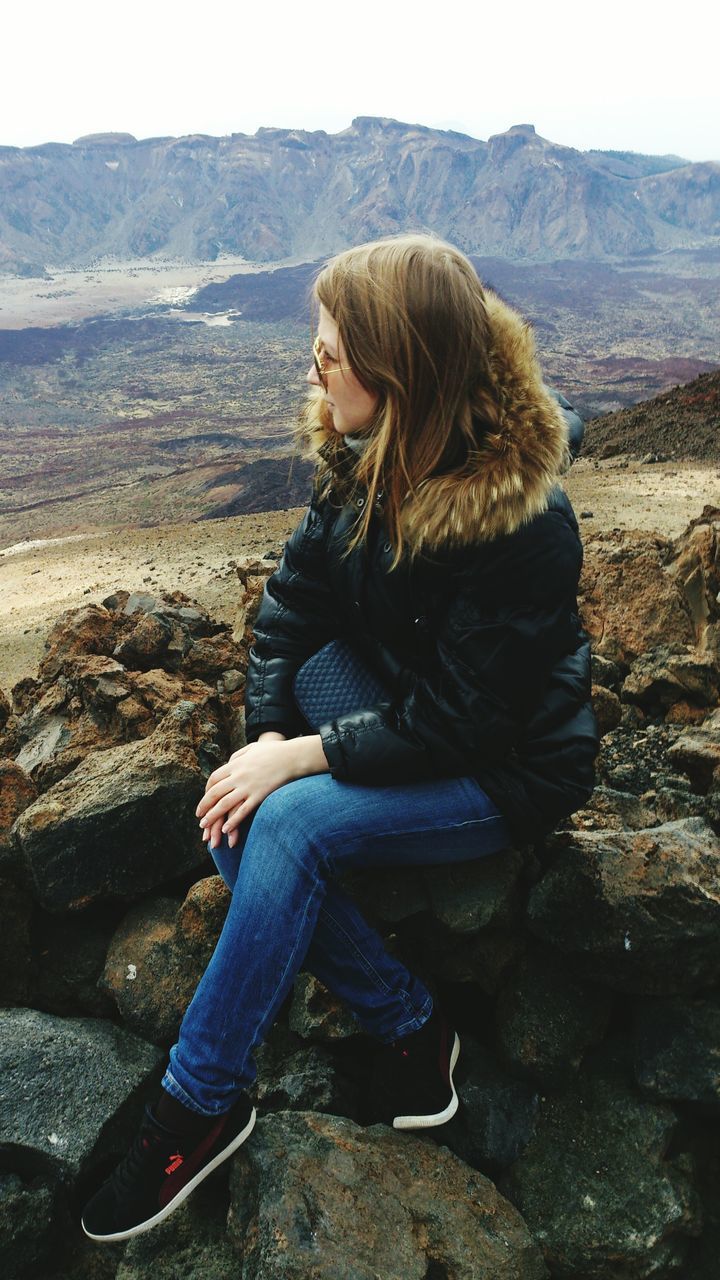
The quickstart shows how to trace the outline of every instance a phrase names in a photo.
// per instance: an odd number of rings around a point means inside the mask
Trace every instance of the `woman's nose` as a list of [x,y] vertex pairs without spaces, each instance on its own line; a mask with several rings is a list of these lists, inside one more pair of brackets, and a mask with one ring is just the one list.
[[306,381],[312,385],[320,386],[321,384],[317,369],[313,360],[311,364],[306,376]]

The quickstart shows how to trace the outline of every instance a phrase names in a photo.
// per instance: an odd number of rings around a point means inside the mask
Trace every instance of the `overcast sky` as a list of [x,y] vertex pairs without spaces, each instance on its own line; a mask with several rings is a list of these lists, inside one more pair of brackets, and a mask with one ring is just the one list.
[[376,115],[461,131],[483,139],[516,123],[533,123],[542,136],[580,149],[607,148],[720,160],[720,109],[717,2],[612,0],[586,7],[577,0],[517,0],[489,14],[479,1],[434,0],[433,4],[367,0],[353,6],[338,0],[301,4],[214,0],[188,5],[179,0],[124,0],[107,6],[90,0],[40,0],[6,7],[2,27],[4,54],[0,79],[0,144],[24,146],[111,130],[143,137],[160,135],[254,133],[260,125],[341,131],[358,115]]

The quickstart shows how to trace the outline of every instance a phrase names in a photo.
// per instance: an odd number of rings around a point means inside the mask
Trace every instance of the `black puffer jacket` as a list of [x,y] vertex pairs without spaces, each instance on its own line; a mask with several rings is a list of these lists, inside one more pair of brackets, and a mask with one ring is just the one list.
[[[378,503],[367,542],[342,558],[363,494],[346,503],[315,496],[303,521],[288,541],[280,567],[268,581],[256,624],[246,690],[247,741],[272,727],[290,736],[307,730],[291,695],[294,676],[305,660],[331,639],[347,638],[388,688],[387,699],[320,727],[323,748],[334,778],[380,785],[454,775],[475,776],[500,809],[518,839],[538,838],[585,801],[593,787],[598,731],[590,705],[590,653],[578,620],[576,594],[582,554],[576,519],[557,479],[567,460],[568,414],[543,387],[528,330],[513,312],[493,298],[497,375],[504,405],[504,429],[470,460],[462,473],[429,478],[407,510],[406,533],[421,548],[413,564],[406,557],[391,574],[388,569],[393,557]],[[326,470],[321,449],[318,486]]]

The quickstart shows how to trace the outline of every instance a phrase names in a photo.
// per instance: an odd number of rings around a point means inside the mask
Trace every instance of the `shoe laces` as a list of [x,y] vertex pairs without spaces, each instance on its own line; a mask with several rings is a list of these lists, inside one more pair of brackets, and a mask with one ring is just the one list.
[[159,1137],[146,1120],[142,1125],[129,1150],[115,1171],[113,1181],[119,1189],[126,1194],[137,1189],[138,1180],[142,1175],[150,1150],[157,1149],[161,1145]]

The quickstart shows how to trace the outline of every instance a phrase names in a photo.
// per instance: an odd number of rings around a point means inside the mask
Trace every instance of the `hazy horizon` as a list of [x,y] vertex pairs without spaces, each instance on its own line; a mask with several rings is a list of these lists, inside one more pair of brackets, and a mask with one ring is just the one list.
[[[353,120],[348,120],[346,124],[330,129],[322,126],[306,127],[301,124],[287,122],[258,125],[255,130],[234,129],[224,133],[213,133],[206,129],[195,128],[182,133],[178,132],[134,134],[129,128],[87,128],[83,132],[72,137],[49,136],[34,142],[16,143],[0,140],[0,147],[16,147],[20,149],[31,149],[48,145],[71,145],[86,137],[108,134],[129,135],[139,142],[151,141],[157,138],[178,138],[190,136],[201,136],[217,138],[240,136],[254,137],[264,129],[281,129],[297,132],[324,132],[331,136],[336,136],[351,127]],[[555,144],[582,152],[593,151],[617,151],[661,157],[673,156],[691,163],[716,162],[715,156],[691,156],[685,153],[667,150],[643,151],[631,146],[612,147],[595,144],[581,147],[543,131],[531,120],[524,121],[514,120],[505,127],[493,131],[501,134],[521,124],[533,125],[538,135]],[[403,124],[447,132],[452,131],[466,135],[480,142],[486,142],[492,133],[482,137],[472,132],[459,121],[432,122],[402,119],[398,117],[374,116],[379,119],[394,119]],[[353,119],[372,114],[357,112]]]

